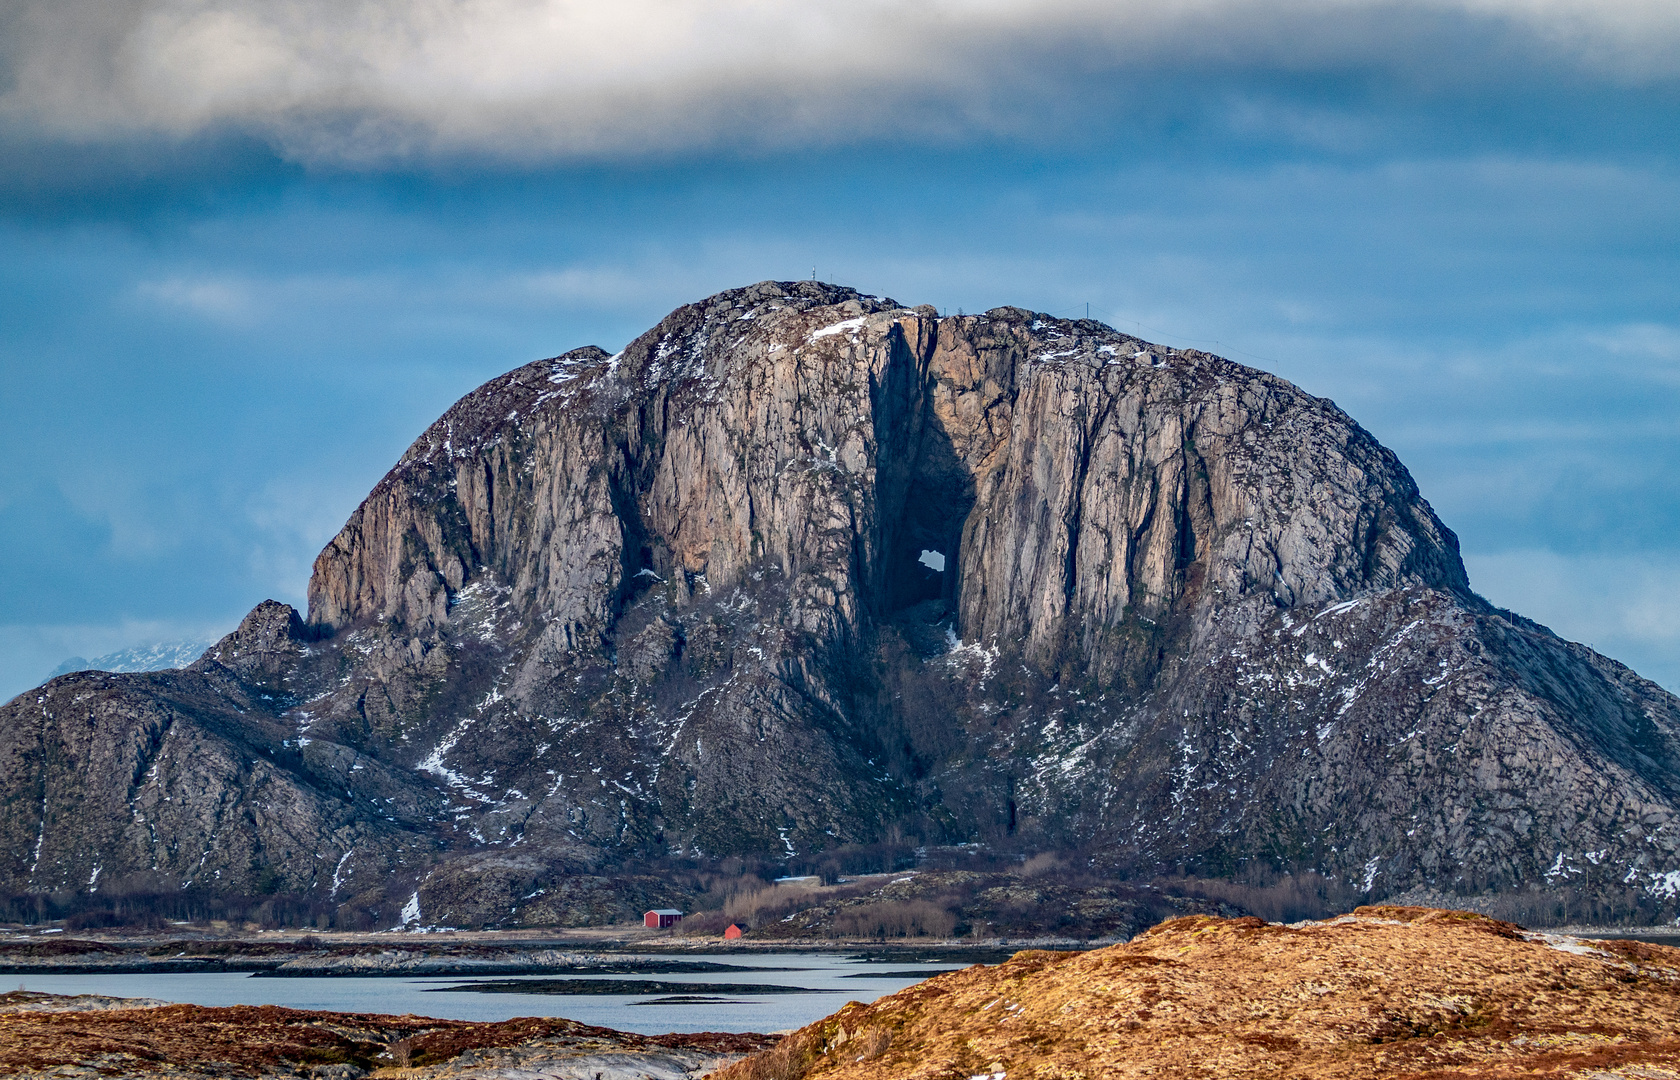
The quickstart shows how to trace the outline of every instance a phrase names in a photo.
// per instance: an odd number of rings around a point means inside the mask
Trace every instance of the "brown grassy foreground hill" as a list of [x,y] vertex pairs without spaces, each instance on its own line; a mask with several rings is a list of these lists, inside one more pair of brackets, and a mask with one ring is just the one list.
[[713,1075],[711,1080],[885,1080],[1092,1080],[1099,1077],[1239,1078],[1488,1080],[1507,1077],[1680,1078],[1680,950],[1625,941],[1586,943],[1542,936],[1474,914],[1418,908],[1366,907],[1345,918],[1299,927],[1195,916],[1168,921],[1126,944],[1086,953],[1025,952],[994,968],[975,967],[941,976],[866,1006],[855,1005]]

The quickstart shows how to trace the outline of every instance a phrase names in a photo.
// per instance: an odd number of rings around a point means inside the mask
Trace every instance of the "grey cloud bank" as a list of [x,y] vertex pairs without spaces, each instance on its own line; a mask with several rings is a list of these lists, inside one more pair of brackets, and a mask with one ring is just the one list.
[[[1380,3],[1351,0],[1131,0],[988,0],[915,3],[887,0],[801,6],[753,0],[642,0],[600,6],[529,0],[455,0],[256,3],[249,0],[148,0],[130,5],[57,0],[16,5],[1,24],[10,87],[0,98],[0,112],[18,131],[75,141],[147,136],[179,139],[219,130],[245,130],[271,140],[291,160],[358,166],[419,158],[486,155],[517,161],[670,153],[716,146],[828,145],[858,138],[920,136],[950,140],[986,133],[1023,134],[1089,108],[1090,79],[1102,79],[1103,108],[1147,108],[1164,74],[1190,67],[1228,73],[1384,72],[1423,94],[1495,81],[1524,69],[1625,85],[1671,80],[1680,68],[1680,10],[1659,3],[1438,0]],[[1347,137],[1308,119],[1305,138]]]

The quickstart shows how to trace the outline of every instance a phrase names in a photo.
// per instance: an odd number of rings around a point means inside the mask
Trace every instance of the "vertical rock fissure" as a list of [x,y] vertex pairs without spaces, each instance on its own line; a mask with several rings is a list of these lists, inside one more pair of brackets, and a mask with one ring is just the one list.
[[144,778],[161,750],[162,744],[175,723],[175,714],[173,709],[164,709],[162,722],[155,728],[143,728],[144,736],[136,746],[136,757],[131,773],[126,801],[132,806]]
[[469,529],[469,537],[475,541],[468,551],[474,563],[464,568],[462,580],[473,574],[478,565],[495,563],[494,553],[498,550],[497,510],[499,503],[496,491],[497,481],[501,470],[497,467],[501,460],[499,456],[484,461],[484,494],[483,521],[484,535],[480,537],[473,536],[473,531]]

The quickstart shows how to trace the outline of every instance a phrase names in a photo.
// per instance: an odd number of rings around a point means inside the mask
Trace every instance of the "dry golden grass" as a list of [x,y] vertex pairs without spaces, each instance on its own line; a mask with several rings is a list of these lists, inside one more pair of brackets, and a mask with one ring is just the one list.
[[963,1080],[1002,1073],[1007,1080],[1087,1080],[1140,1077],[1329,1080],[1490,1080],[1522,1076],[1680,1079],[1680,950],[1632,943],[1560,947],[1510,924],[1467,913],[1377,906],[1299,929],[1248,919],[1183,918],[1161,924],[1131,943],[1086,953],[1021,952],[1005,964],[946,974],[866,1006],[853,1004],[764,1052],[713,1074],[713,1080]]

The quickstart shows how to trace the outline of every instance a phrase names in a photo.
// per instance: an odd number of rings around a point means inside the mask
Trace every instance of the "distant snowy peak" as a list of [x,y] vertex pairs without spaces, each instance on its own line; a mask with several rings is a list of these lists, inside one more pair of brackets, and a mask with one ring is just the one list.
[[76,657],[67,659],[48,674],[49,679],[74,672],[89,670],[116,672],[146,672],[181,668],[190,665],[215,641],[211,639],[192,639],[141,644],[91,659]]

